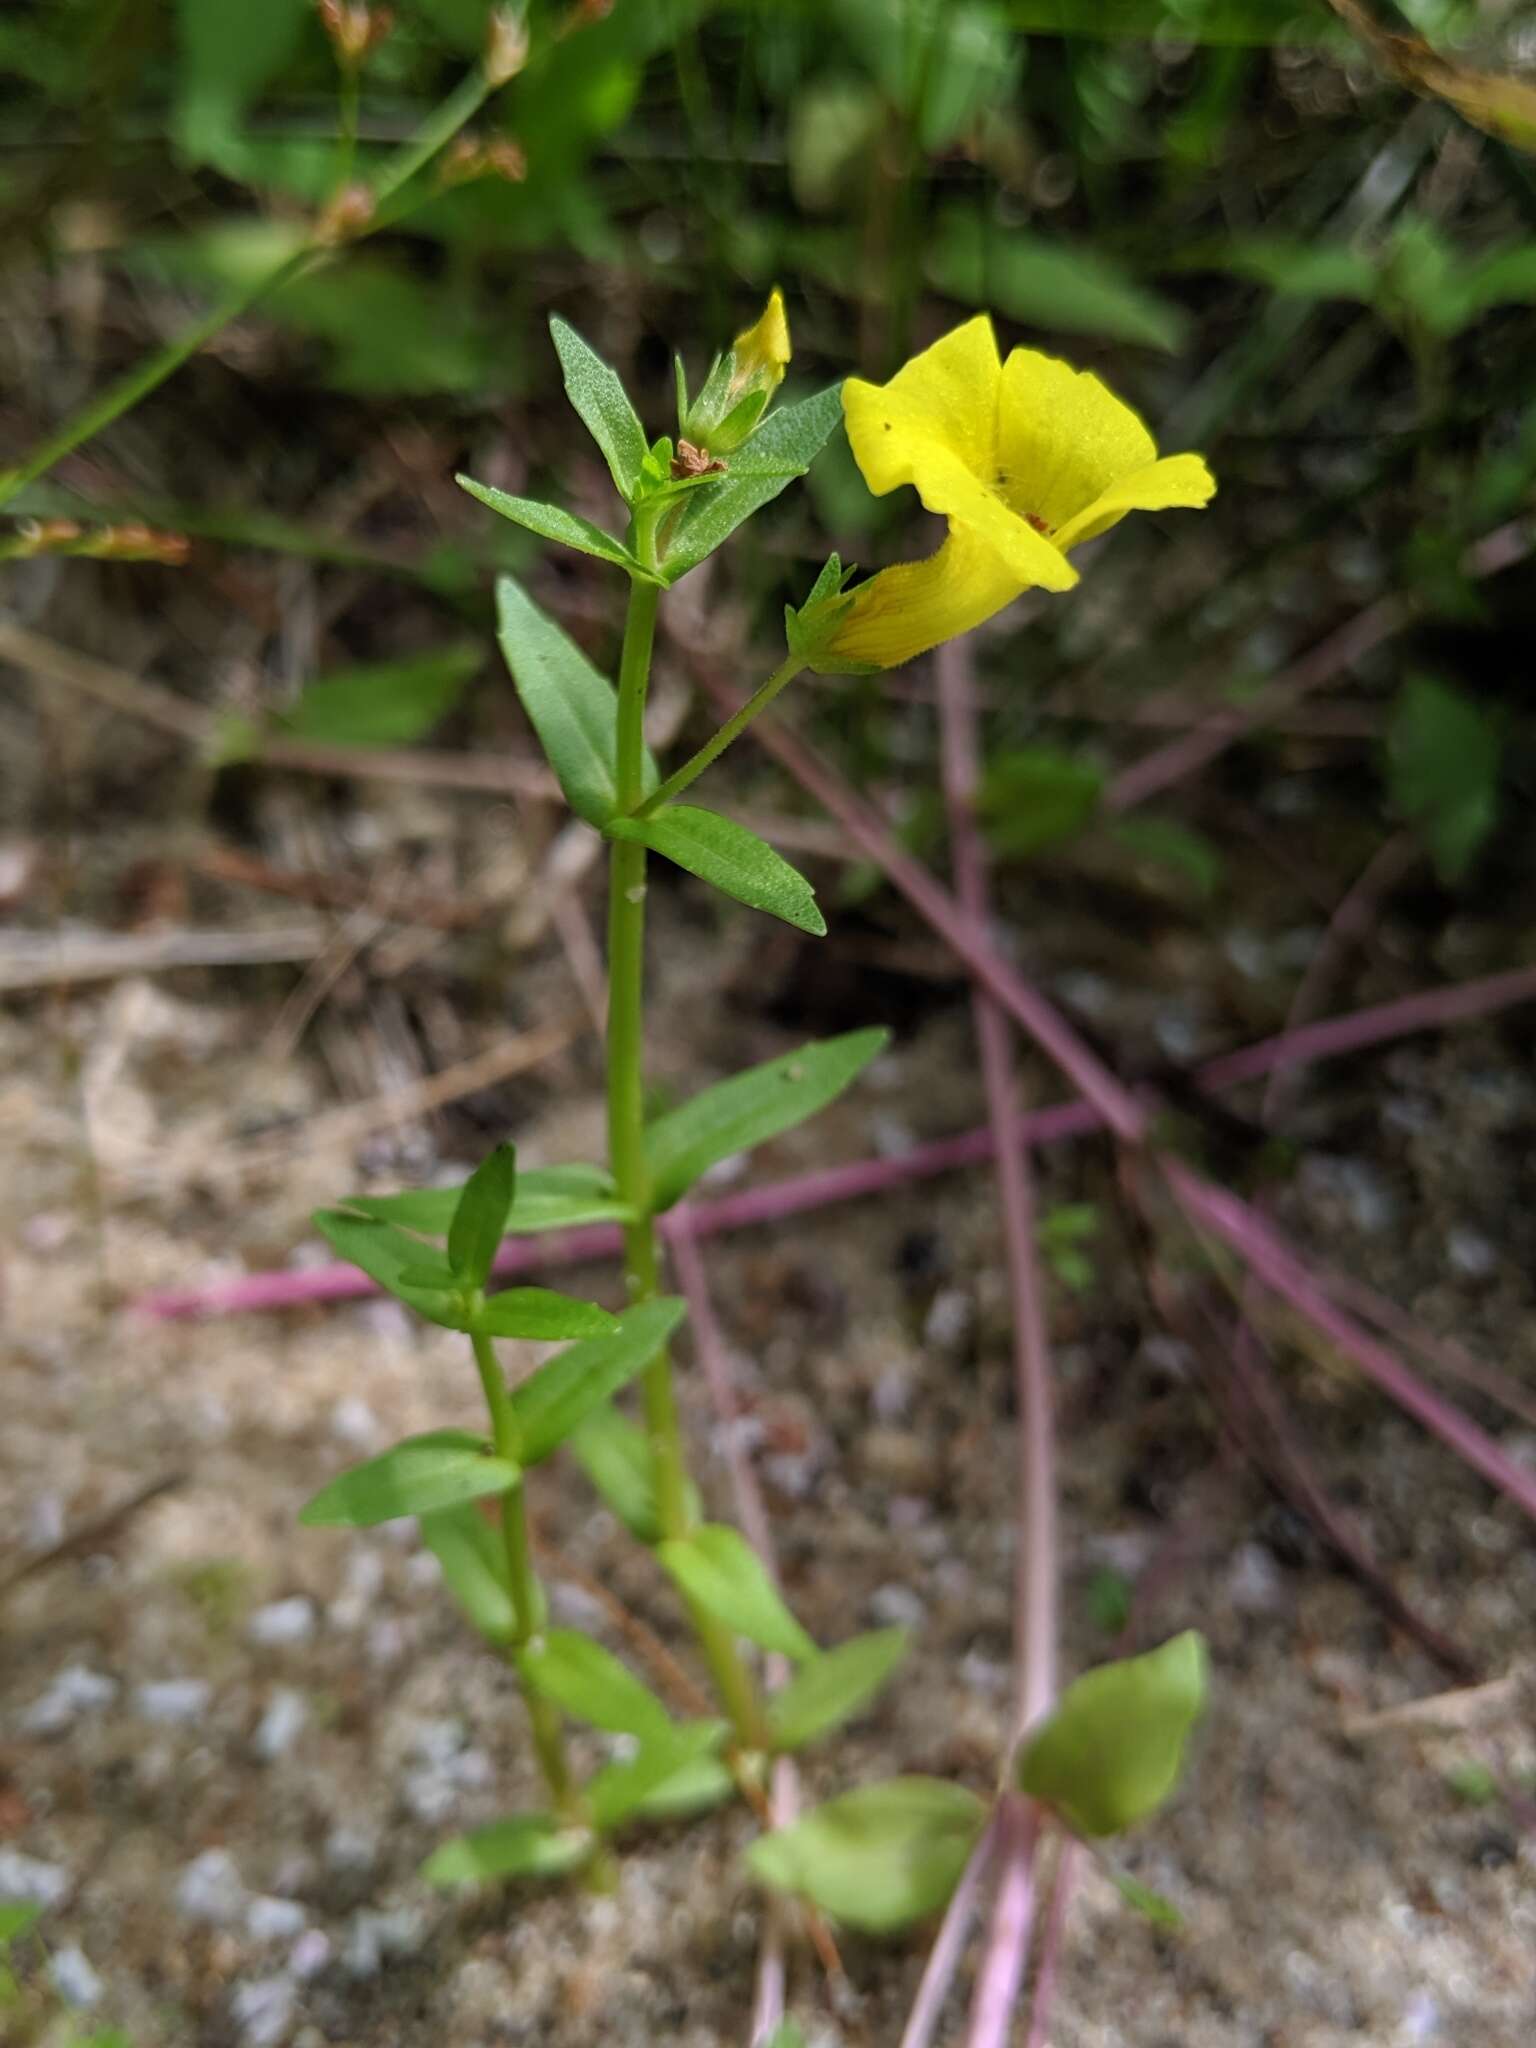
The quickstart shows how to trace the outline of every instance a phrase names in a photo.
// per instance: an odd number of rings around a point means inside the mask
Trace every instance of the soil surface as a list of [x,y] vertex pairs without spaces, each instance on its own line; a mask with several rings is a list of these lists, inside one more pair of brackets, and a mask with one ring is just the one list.
[[[526,1165],[600,1152],[597,1050],[558,950],[524,956],[504,993],[467,938],[414,933],[428,984],[406,1031],[478,972],[483,991],[442,1029],[435,1063],[574,1015],[568,1048],[433,1117],[361,1137],[324,1121],[336,1105],[411,1079],[389,1064],[397,989],[338,912],[331,953],[304,973],[321,1018],[300,1045],[293,970],[258,967],[136,976],[22,998],[0,1020],[4,1378],[0,1574],[15,1573],[0,1621],[0,1896],[37,1896],[58,1993],[144,2048],[474,2048],[495,2043],[712,2048],[746,2041],[760,1920],[739,1811],[633,1839],[611,1897],[551,1890],[446,1898],[416,1875],[443,1837],[539,1801],[510,1678],[457,1618],[410,1523],[357,1534],[301,1530],[299,1505],[335,1469],[414,1430],[477,1420],[478,1390],[460,1341],[379,1300],[182,1324],[149,1321],[130,1306],[143,1291],[322,1259],[307,1213],[345,1189],[460,1176],[493,1136],[514,1135]],[[1536,1851],[1526,1790],[1536,1766],[1528,1661],[1536,1550],[1518,1513],[1335,1358],[1299,1352],[1274,1322],[1277,1384],[1309,1462],[1413,1610],[1466,1653],[1471,1692],[1396,1624],[1223,1428],[1232,1378],[1159,1319],[1110,1148],[1088,1141],[1042,1158],[1043,1205],[1093,1204],[1088,1274],[1051,1283],[1060,1404],[1067,1669],[1198,1625],[1211,1640],[1215,1692],[1189,1776],[1173,1807],[1117,1853],[1184,1916],[1177,1934],[1139,1920],[1080,1858],[1051,2040],[1056,2048],[1514,2048],[1536,2033]],[[794,1607],[823,1643],[884,1622],[911,1625],[911,1657],[875,1710],[806,1760],[808,1798],[904,1769],[989,1787],[1009,1725],[1013,1418],[995,1194],[976,1169],[708,1247]],[[1528,1174],[1536,1101],[1518,1014],[1315,1069],[1282,1105],[1295,1154],[1264,1195],[1297,1238],[1520,1380],[1536,1413],[1536,1328]],[[843,1103],[751,1162],[769,1178],[970,1128],[982,1115],[964,991],[888,902],[840,912],[828,867],[834,938],[819,955],[668,881],[655,896],[654,1081],[689,1090],[817,1032],[886,1020],[894,1049]],[[1131,1068],[1190,1059],[1278,1028],[1324,917],[1289,878],[1256,864],[1214,913],[1149,898],[1132,917],[1083,919],[1095,878],[1070,869],[1007,905],[1024,961]],[[540,1472],[533,1503],[557,1612],[617,1646],[592,1580],[687,1657],[662,1580],[560,1461]],[[793,2005],[814,2044],[895,2042],[925,1948],[845,1939],[846,1985],[830,1996],[809,1950],[793,1957]],[[1332,1009],[1504,961],[1495,927],[1460,922],[1430,964],[1414,920],[1389,908],[1367,954],[1344,961]],[[459,872],[508,879],[505,820],[482,800],[380,793],[365,815],[373,847],[455,845]],[[730,1513],[717,1432],[693,1375],[685,1388],[706,1498]],[[1536,1428],[1445,1382],[1518,1459],[1536,1465]],[[119,875],[160,844],[146,832],[80,852]],[[1199,1287],[1188,1241],[1171,1232],[1154,1252],[1177,1286]],[[40,2012],[50,1983],[35,1943],[17,1953]],[[291,907],[239,899],[244,925],[292,923]],[[102,1531],[96,1519],[162,1480],[166,1489]],[[1055,1099],[1054,1077],[1027,1057],[1031,1098]],[[610,1271],[564,1275],[613,1299]]]

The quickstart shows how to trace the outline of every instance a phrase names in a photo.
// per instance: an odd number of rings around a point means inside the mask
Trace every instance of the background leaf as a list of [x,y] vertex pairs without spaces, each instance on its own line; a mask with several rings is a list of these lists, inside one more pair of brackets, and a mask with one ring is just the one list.
[[825,935],[826,926],[809,883],[767,843],[732,819],[695,806],[670,805],[646,820],[614,819],[608,827],[608,837],[639,842],[740,902],[780,918],[799,929],[816,936]]
[[875,1696],[907,1651],[908,1633],[900,1627],[866,1633],[804,1662],[789,1683],[771,1697],[767,1704],[768,1723],[777,1747],[789,1750],[798,1748],[851,1719]]
[[291,709],[278,715],[278,725],[291,737],[316,744],[370,747],[408,745],[429,732],[456,705],[483,662],[482,650],[474,643],[458,643],[427,654],[396,661],[371,663],[336,672],[309,683]]
[[440,1566],[444,1581],[472,1624],[493,1644],[507,1644],[516,1632],[516,1614],[508,1580],[505,1545],[474,1502],[463,1502],[420,1516],[420,1528],[423,1541]]
[[970,209],[946,209],[929,243],[928,271],[932,284],[967,306],[996,311],[1048,333],[1083,333],[1175,352],[1186,340],[1189,320],[1178,305],[1141,285],[1101,251],[1017,229],[992,226]]
[[537,1813],[500,1821],[445,1842],[423,1865],[421,1876],[435,1886],[471,1884],[509,1878],[551,1878],[567,1874],[587,1860],[593,1845],[592,1837],[583,1829],[571,1828],[549,1814]]
[[1392,799],[1398,810],[1422,828],[1442,880],[1452,884],[1465,876],[1494,826],[1498,812],[1500,745],[1495,731],[1479,708],[1465,697],[1429,676],[1412,677],[1399,695],[1387,737],[1388,775]]

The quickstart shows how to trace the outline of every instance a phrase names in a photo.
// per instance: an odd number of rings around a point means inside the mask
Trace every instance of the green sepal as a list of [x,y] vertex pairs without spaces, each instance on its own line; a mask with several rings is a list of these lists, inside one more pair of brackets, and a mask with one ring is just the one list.
[[778,495],[795,478],[804,474],[841,420],[840,386],[834,386],[793,406],[777,408],[736,455],[725,473],[703,480],[711,486],[685,506],[667,541],[660,574],[671,585],[720,546],[740,524]]
[[815,672],[825,674],[877,674],[878,665],[853,660],[831,653],[826,646],[854,601],[845,588],[856,571],[856,564],[843,565],[835,551],[820,571],[802,606],[785,606],[785,633],[788,650]]

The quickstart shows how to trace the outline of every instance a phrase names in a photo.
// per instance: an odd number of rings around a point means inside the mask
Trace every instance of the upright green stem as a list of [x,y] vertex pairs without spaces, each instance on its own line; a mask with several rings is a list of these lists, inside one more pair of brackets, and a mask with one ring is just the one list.
[[[96,436],[168,379],[211,338],[261,300],[273,294],[327,252],[318,230],[304,245],[261,276],[236,288],[175,339],[150,355],[96,397],[13,468],[0,474],[0,507],[78,447]],[[483,69],[476,67],[426,120],[413,138],[391,156],[368,188],[373,212],[359,224],[351,239],[356,240],[384,225],[383,208],[475,114],[492,89]]]
[[[644,1153],[643,1020],[646,848],[636,842],[616,841],[611,846],[609,923],[608,1110],[610,1162],[619,1199],[637,1210],[639,1220],[624,1229],[625,1282],[632,1302],[653,1298],[659,1290],[660,1270]],[[641,804],[644,770],[643,719],[659,594],[657,585],[632,580],[619,677],[615,774],[618,809],[628,814]],[[664,1540],[687,1536],[691,1523],[685,1452],[678,1415],[670,1352],[663,1346],[642,1375],[642,1393],[658,1520]],[[689,1612],[721,1701],[744,1748],[765,1747],[765,1728],[754,1686],[729,1630],[691,1602]]]
[[[544,1600],[532,1561],[526,1514],[525,1479],[502,1497],[502,1527],[515,1630],[507,1649],[513,1654],[531,1641],[543,1624]],[[565,1752],[560,1713],[553,1703],[525,1685],[524,1696],[539,1762],[556,1810],[567,1818],[581,1819],[581,1804]],[[519,1431],[506,1383],[489,1337],[473,1334],[471,1341],[492,1425],[493,1445],[497,1455],[519,1463]]]

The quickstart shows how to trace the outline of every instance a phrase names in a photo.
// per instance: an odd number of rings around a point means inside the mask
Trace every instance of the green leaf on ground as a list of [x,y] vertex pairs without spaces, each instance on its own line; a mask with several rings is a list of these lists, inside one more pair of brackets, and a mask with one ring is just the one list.
[[484,1440],[462,1430],[446,1429],[415,1436],[336,1477],[306,1504],[298,1519],[307,1526],[367,1527],[405,1516],[418,1516],[487,1496],[504,1494],[518,1483],[522,1474],[515,1463],[490,1455]]
[[1387,737],[1389,785],[1395,807],[1423,830],[1441,880],[1452,884],[1465,876],[1498,819],[1501,749],[1497,733],[1479,706],[1430,676],[1415,676],[1405,684],[1392,715]]
[[1187,338],[1189,321],[1181,306],[1144,286],[1097,248],[1015,228],[995,226],[969,207],[947,208],[927,242],[929,279],[939,290],[967,305],[999,311],[1017,321],[1055,333],[1087,334],[1174,352]]
[[710,1167],[786,1131],[821,1110],[845,1090],[888,1043],[889,1033],[877,1026],[808,1045],[730,1078],[655,1120],[645,1131],[645,1149],[653,1206],[661,1211],[679,1199]]
[[746,1860],[756,1876],[777,1889],[799,1894],[846,1924],[874,1933],[891,1933],[943,1907],[953,1891],[987,1816],[984,1804],[965,1788],[915,1775],[860,1788],[812,1810],[787,1828],[760,1838],[749,1849]]
[[1186,1743],[1204,1707],[1207,1687],[1207,1654],[1202,1636],[1188,1630],[1153,1651],[1093,1668],[1066,1688],[1053,1712],[1023,1743],[1017,1763],[1017,1779],[1022,1791],[1054,1809],[1077,1832],[1090,1838],[1115,1833],[1150,1815],[1165,1801],[1178,1782]]
[[812,935],[823,936],[827,929],[809,882],[767,843],[737,822],[707,809],[674,804],[645,819],[615,818],[606,829],[608,837],[640,842],[741,903],[765,911]]
[[276,723],[285,736],[311,744],[365,747],[407,746],[427,733],[453,708],[484,659],[480,647],[469,643],[457,643],[414,658],[360,665],[309,682],[292,708],[279,714]]
[[801,1662],[818,1656],[817,1646],[786,1606],[758,1554],[739,1532],[725,1525],[706,1524],[692,1530],[687,1537],[663,1541],[656,1550],[658,1560],[687,1598],[759,1646]]

